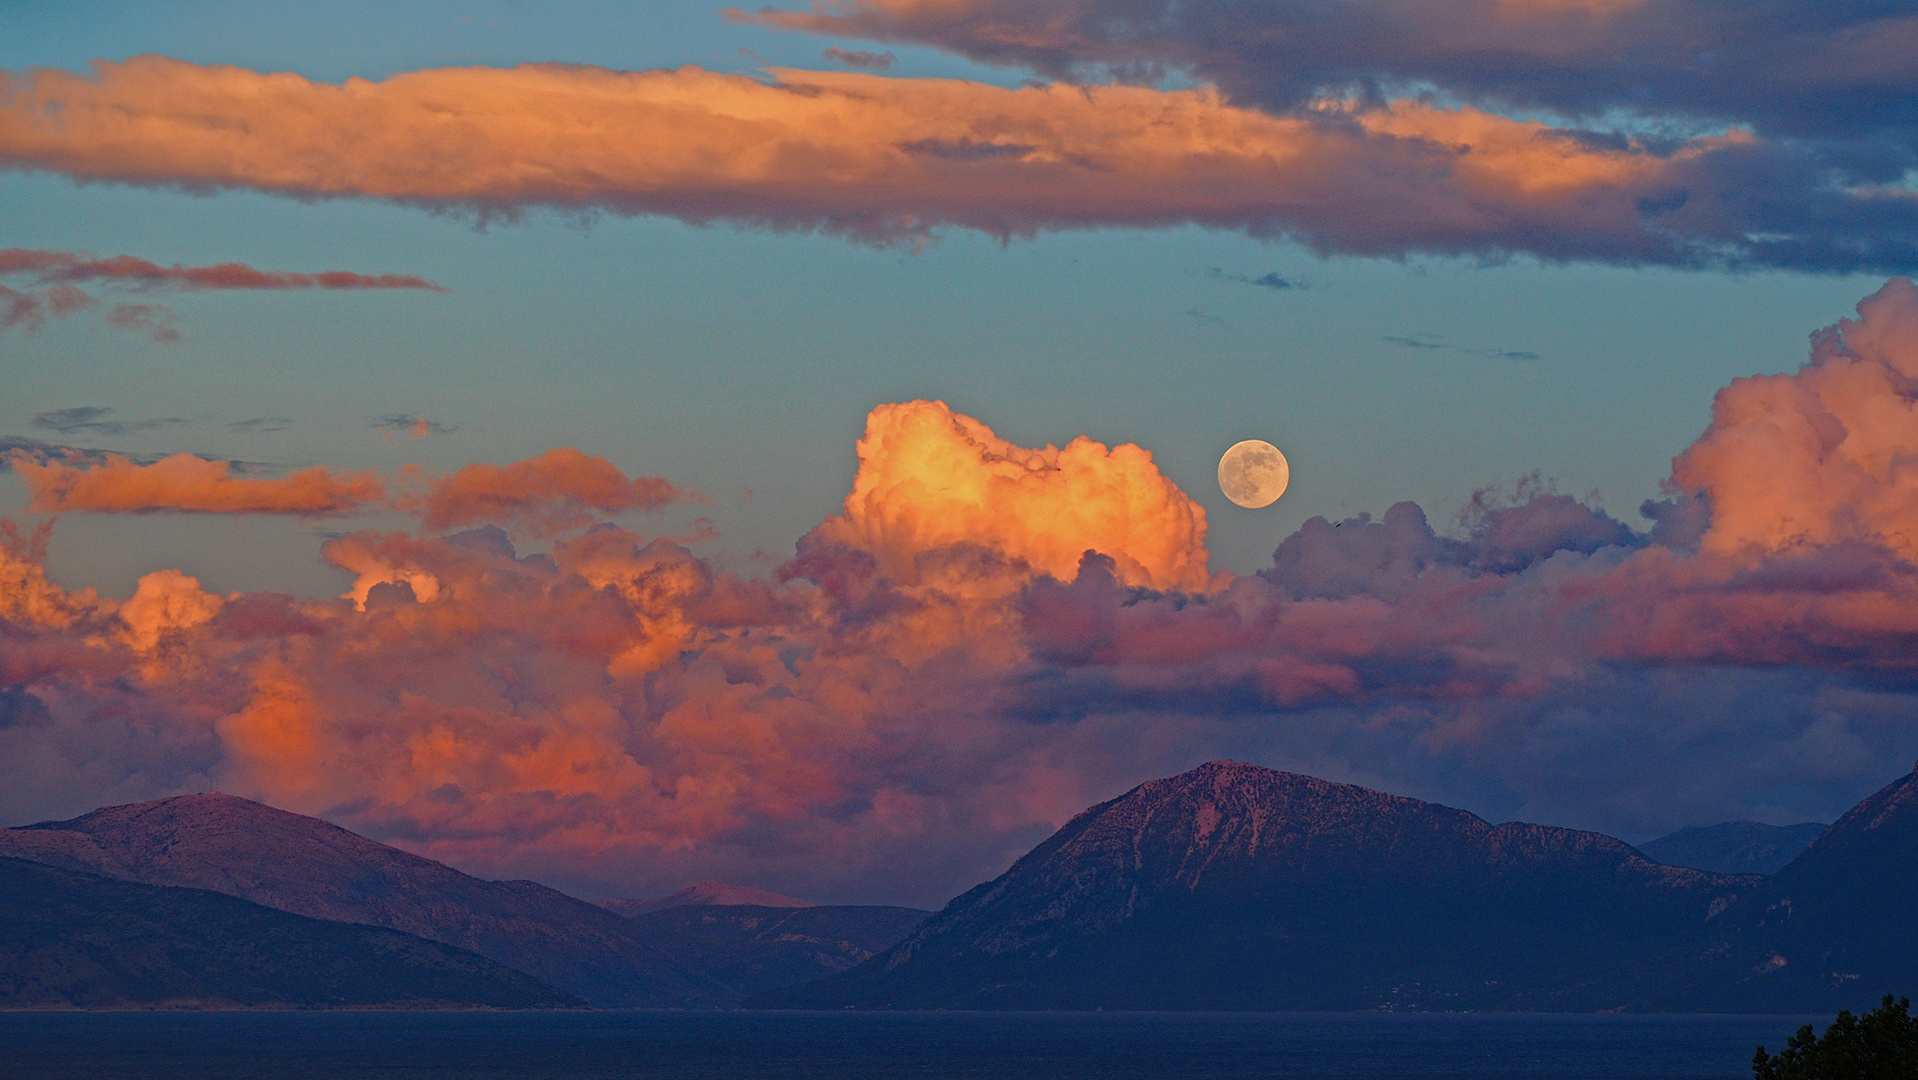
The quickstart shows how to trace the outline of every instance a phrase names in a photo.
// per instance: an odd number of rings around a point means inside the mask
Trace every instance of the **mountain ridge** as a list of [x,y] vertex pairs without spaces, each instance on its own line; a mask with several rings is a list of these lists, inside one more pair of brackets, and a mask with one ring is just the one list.
[[1913,919],[1913,897],[1918,895],[1918,773],[1892,781],[1854,806],[1783,868],[1728,911],[1679,964],[1672,986],[1656,1000],[1663,1007],[1696,1000],[1729,1011],[1816,1011],[1870,1007],[1886,992],[1906,994],[1918,983],[1918,919]]
[[1660,865],[1612,836],[1523,823],[1493,825],[1463,810],[1236,762],[1214,761],[1177,776],[1150,781],[1078,815],[998,878],[959,896],[898,946],[840,976],[749,1001],[781,1007],[1026,1008],[1613,1008],[1629,1004],[1627,970],[1674,946],[1763,880]]
[[34,861],[0,857],[0,1008],[578,1008],[585,1003],[530,976],[474,953],[390,929],[309,918],[208,890],[141,884],[63,869]]
[[393,929],[478,953],[601,1006],[723,1005],[729,997],[725,988],[665,955],[656,945],[634,935],[623,917],[531,881],[485,881],[310,817],[223,794],[199,794],[99,809],[75,818],[0,830],[0,854],[144,884],[207,889],[303,916]]
[[757,888],[712,881],[700,881],[664,897],[651,898],[609,899],[597,901],[598,905],[622,915],[631,917],[682,906],[726,906],[806,909],[817,906],[812,902]]
[[1771,875],[1779,871],[1828,828],[1824,823],[1807,822],[1786,826],[1775,826],[1753,821],[1737,821],[1682,829],[1637,846],[1642,853],[1664,864],[1722,873]]

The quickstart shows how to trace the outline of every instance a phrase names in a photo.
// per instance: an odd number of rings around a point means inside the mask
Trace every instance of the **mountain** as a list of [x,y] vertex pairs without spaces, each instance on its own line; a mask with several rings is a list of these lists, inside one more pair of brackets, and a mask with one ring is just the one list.
[[1239,763],[1220,761],[1139,788],[1081,814],[997,879],[963,894],[893,949],[838,976],[754,998],[749,1004],[785,1007],[1088,1009],[1605,1009],[1642,1000],[1644,974],[1663,970],[1674,950],[1738,897],[1764,881],[1659,865],[1622,842],[1599,834],[1518,823],[1493,826],[1465,811]]
[[300,917],[215,892],[118,881],[10,858],[0,858],[0,1007],[274,1007],[285,1008],[580,1007],[580,1000],[476,954],[392,930]]
[[1655,1002],[1658,1006],[1726,1011],[1829,1012],[1837,1008],[1870,1008],[1887,991],[1907,996],[1918,989],[1918,846],[1918,772],[1893,782],[1851,809],[1786,866],[1724,913],[1682,962],[1677,979]]
[[314,819],[227,795],[201,794],[103,809],[72,820],[0,830],[0,854],[127,881],[210,890],[312,918],[389,928],[475,952],[600,1006],[719,1005],[733,1000],[725,986],[674,961],[617,914],[529,881],[484,881]]
[[724,984],[739,1000],[764,992],[815,980],[846,970],[899,943],[932,913],[924,910],[883,906],[824,906],[784,907],[733,905],[683,905],[634,917],[635,928],[682,964]]
[[1683,829],[1638,847],[1641,852],[1660,863],[1721,873],[1771,875],[1788,863],[1826,830],[1827,826],[1819,823],[1804,823],[1788,826],[1774,826],[1756,822],[1743,821]]
[[815,906],[811,902],[760,889],[717,882],[704,881],[696,883],[666,897],[653,899],[616,899],[599,901],[599,906],[629,917],[681,906],[753,906],[771,908],[807,908]]

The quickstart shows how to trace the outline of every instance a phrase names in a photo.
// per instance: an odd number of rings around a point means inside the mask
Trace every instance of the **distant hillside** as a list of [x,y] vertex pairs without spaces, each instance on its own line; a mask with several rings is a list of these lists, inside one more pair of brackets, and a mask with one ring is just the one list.
[[1756,822],[1742,821],[1684,829],[1639,846],[1639,850],[1660,863],[1721,873],[1771,875],[1787,864],[1829,827],[1818,822],[1776,827]]
[[1660,865],[1610,836],[1523,824],[1491,825],[1464,811],[1239,763],[1214,762],[1182,775],[1149,783],[1080,815],[996,880],[967,892],[888,952],[837,977],[756,998],[753,1003],[785,1007],[1108,1009],[1602,1009],[1629,1005],[1642,996],[1637,979],[1657,969],[1715,913],[1764,882]]
[[635,917],[636,930],[686,966],[720,982],[742,1000],[755,994],[814,980],[843,971],[899,943],[932,913],[924,910],[878,906],[829,906],[783,907],[719,905],[683,905]]
[[1918,990],[1918,773],[1895,781],[1852,808],[1785,867],[1714,921],[1680,966],[1678,979],[1652,1003],[1655,1007],[1722,1011],[1829,1012],[1837,1008],[1870,1008],[1886,992],[1909,995]]
[[390,930],[301,917],[210,891],[150,886],[102,878],[9,858],[0,858],[0,1007],[542,1008],[582,1006],[582,1001],[477,954]]
[[230,796],[208,793],[103,809],[72,820],[0,831],[0,854],[142,883],[208,889],[304,916],[390,928],[476,952],[601,1006],[721,1005],[733,1000],[723,985],[683,966],[639,935],[623,917],[530,881],[484,881],[320,821]]
[[717,882],[704,881],[694,884],[663,898],[645,899],[616,899],[599,901],[599,906],[628,917],[684,906],[752,906],[772,908],[806,908],[814,906],[811,902],[760,889]]

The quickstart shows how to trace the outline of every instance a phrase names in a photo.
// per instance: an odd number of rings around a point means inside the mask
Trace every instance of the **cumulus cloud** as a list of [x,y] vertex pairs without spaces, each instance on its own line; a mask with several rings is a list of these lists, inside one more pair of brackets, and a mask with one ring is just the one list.
[[1673,482],[1679,490],[1706,498],[1712,509],[1712,527],[1704,534],[1705,549],[1730,556],[1744,551],[1756,557],[1797,549],[1818,550],[1849,540],[1887,549],[1905,560],[1918,562],[1918,291],[1908,279],[1896,279],[1859,305],[1857,320],[1845,320],[1815,336],[1811,362],[1797,374],[1740,378],[1718,393],[1707,433],[1674,462]]
[[448,475],[437,529],[338,535],[321,554],[355,581],[341,600],[211,592],[180,572],[151,574],[125,602],[59,586],[44,573],[47,533],[0,528],[0,812],[16,820],[73,812],[102,801],[217,786],[337,820],[486,874],[535,875],[583,888],[644,891],[699,877],[729,877],[830,898],[936,902],[991,874],[1078,809],[1144,778],[1233,755],[1516,817],[1648,836],[1679,826],[1743,817],[1801,820],[1837,812],[1918,757],[1918,564],[1906,495],[1918,289],[1896,280],[1821,337],[1800,372],[1734,383],[1721,394],[1710,429],[1679,455],[1648,532],[1535,482],[1476,499],[1450,534],[1412,502],[1340,522],[1308,520],[1256,575],[1213,575],[1206,566],[1204,516],[1139,447],[1088,439],[1029,450],[936,401],[879,406],[858,443],[859,469],[843,509],[800,539],[792,559],[767,578],[723,572],[672,541],[602,524],[526,554],[499,525],[669,498],[576,451]]
[[947,226],[1009,237],[1061,229],[1192,224],[1297,240],[1323,253],[1514,255],[1633,264],[1901,270],[1918,261],[1918,202],[1899,183],[1903,166],[1867,174],[1741,130],[1672,141],[1602,136],[1415,100],[1319,99],[1312,108],[1279,116],[1229,102],[1214,88],[1168,92],[1133,86],[1003,88],[963,81],[778,70],[773,83],[697,70],[622,72],[568,65],[426,70],[338,85],[143,56],[78,74],[50,69],[0,76],[0,164],[93,180],[197,188],[245,187],[302,198],[360,196],[501,216],[545,206],[834,232],[877,243],[921,243]]
[[997,552],[1038,573],[1069,578],[1086,550],[1096,548],[1114,560],[1121,580],[1144,587],[1204,591],[1208,585],[1205,510],[1159,472],[1149,452],[1131,443],[1110,447],[1082,436],[1064,447],[1022,448],[1002,439],[982,423],[934,400],[875,407],[858,446],[860,468],[841,515],[829,519],[810,534],[814,541],[843,543],[876,557],[880,571],[896,579],[912,581],[924,556],[965,543]]

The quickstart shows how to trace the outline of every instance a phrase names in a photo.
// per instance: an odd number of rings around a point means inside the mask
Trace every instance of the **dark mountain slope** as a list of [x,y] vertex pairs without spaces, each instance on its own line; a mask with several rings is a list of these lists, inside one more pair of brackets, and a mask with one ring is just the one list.
[[0,1007],[244,1007],[347,1008],[491,1007],[504,1008],[577,1007],[584,1003],[530,977],[475,954],[395,931],[301,917],[209,891],[149,886],[76,873],[37,863],[0,857]]
[[1642,853],[1660,863],[1721,873],[1769,875],[1775,873],[1794,858],[1827,829],[1821,823],[1804,823],[1788,826],[1774,826],[1756,822],[1742,821],[1684,829],[1639,846]]
[[724,987],[681,966],[639,937],[622,916],[529,881],[484,881],[320,821],[229,796],[208,793],[103,809],[72,820],[0,831],[0,854],[125,880],[212,890],[304,916],[390,928],[473,951],[601,1006],[711,1005],[730,1000]]
[[1639,996],[1636,980],[1736,896],[1762,882],[1655,864],[1621,841],[1596,834],[1524,824],[1491,825],[1464,811],[1238,763],[1214,762],[1178,776],[1149,783],[1080,815],[998,878],[963,895],[890,952],[825,981],[764,995],[753,1003],[789,1007],[1256,1009],[1466,1008],[1477,1009],[1597,1009],[1627,1005]]
[[1662,1007],[1722,1011],[1830,1011],[1837,1008],[1868,1009],[1886,992],[1908,995],[1918,992],[1918,772],[1899,779],[1858,804],[1773,877],[1713,922],[1703,944],[1686,957],[1678,981],[1655,1002]]
[[633,917],[677,907],[692,906],[749,906],[771,908],[807,908],[815,906],[811,902],[760,889],[717,882],[701,881],[664,897],[648,899],[612,899],[597,901],[600,906],[624,916]]
[[880,906],[811,906],[802,908],[729,905],[683,905],[633,917],[635,929],[681,963],[725,984],[739,998],[826,977],[855,966],[901,941],[932,913],[916,909]]

